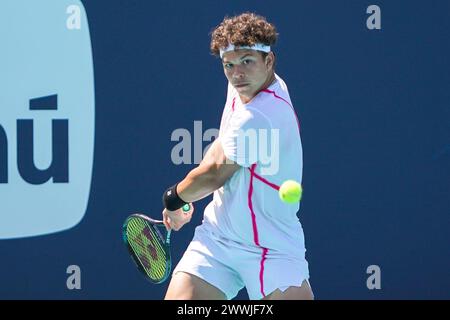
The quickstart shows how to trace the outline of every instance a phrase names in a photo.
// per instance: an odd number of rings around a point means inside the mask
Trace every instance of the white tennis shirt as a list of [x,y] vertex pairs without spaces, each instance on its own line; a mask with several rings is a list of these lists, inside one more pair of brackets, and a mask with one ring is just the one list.
[[221,188],[214,192],[213,199],[205,209],[203,227],[219,236],[251,246],[259,247],[266,253],[287,255],[304,259],[305,253],[304,235],[302,227],[297,215],[299,204],[286,204],[280,200],[277,189],[285,181],[291,179],[301,183],[303,163],[299,123],[291,102],[286,84],[277,74],[276,79],[269,88],[261,91],[247,104],[242,103],[236,90],[229,83],[226,103],[222,116],[218,138],[227,157],[242,166]]

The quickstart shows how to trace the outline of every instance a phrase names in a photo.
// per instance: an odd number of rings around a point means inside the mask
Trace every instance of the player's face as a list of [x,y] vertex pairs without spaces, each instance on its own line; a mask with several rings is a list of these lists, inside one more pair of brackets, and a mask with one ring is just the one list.
[[264,59],[262,53],[254,50],[237,50],[224,53],[222,60],[225,74],[228,80],[238,92],[243,102],[246,103],[252,99],[264,86],[268,85],[273,76],[273,68],[274,56],[271,51]]

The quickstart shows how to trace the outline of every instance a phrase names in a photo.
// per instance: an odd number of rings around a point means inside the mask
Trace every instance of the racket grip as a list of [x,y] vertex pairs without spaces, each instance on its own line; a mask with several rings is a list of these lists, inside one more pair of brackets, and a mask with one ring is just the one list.
[[191,208],[192,207],[188,204],[185,204],[182,208],[183,211],[185,212],[189,212]]

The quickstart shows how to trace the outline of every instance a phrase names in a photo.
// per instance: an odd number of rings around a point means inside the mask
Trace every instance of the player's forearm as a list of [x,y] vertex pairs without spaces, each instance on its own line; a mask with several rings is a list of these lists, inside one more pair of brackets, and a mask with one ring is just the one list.
[[188,175],[178,184],[177,188],[177,192],[180,198],[186,202],[192,202],[197,201],[206,197],[219,188],[223,185],[213,167],[205,165],[205,166],[200,165],[200,166],[190,171]]

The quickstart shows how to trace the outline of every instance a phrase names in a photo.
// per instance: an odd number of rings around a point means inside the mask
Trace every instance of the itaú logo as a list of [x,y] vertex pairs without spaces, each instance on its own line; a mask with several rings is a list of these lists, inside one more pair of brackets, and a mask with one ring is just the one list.
[[39,1],[7,0],[0,3],[0,37],[2,41],[0,58],[0,239],[8,239],[42,235],[65,230],[73,227],[79,223],[85,214],[88,202],[91,182],[93,161],[95,120],[94,81],[91,44],[86,15],[81,2],[43,0]]

